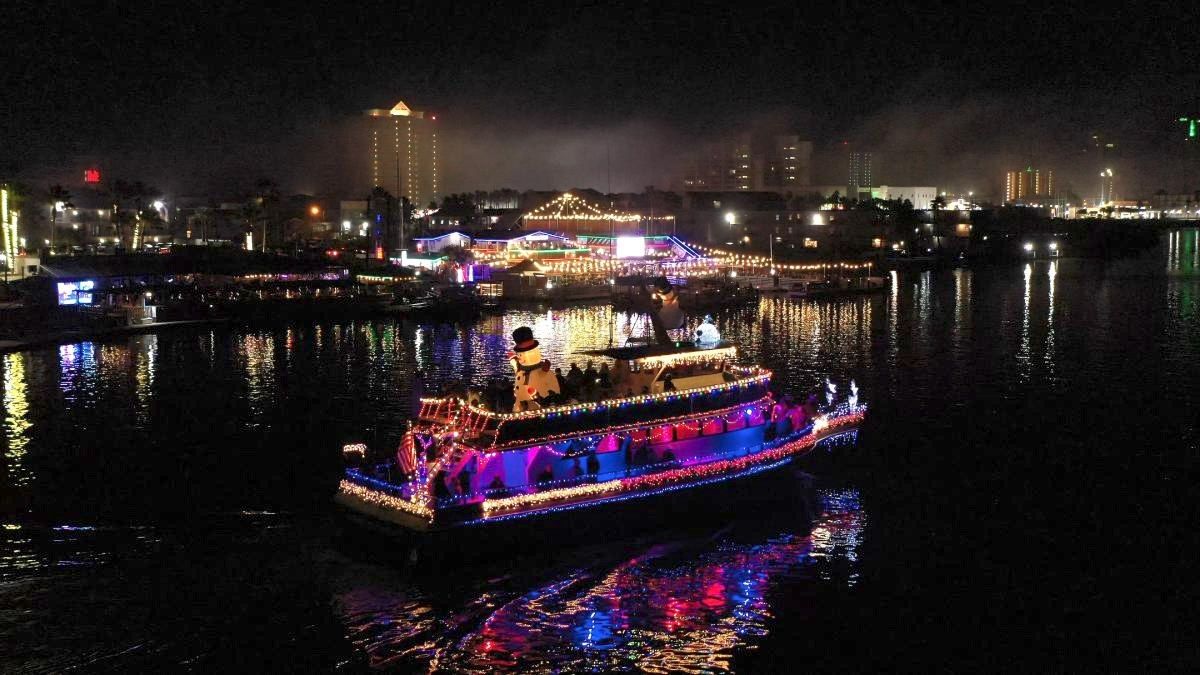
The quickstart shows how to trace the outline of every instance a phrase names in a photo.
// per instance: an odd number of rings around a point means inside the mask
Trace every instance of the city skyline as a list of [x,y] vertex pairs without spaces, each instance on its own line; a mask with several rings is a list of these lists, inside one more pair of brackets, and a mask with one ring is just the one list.
[[[1123,192],[1183,191],[1196,172],[1183,170],[1181,119],[1194,118],[1199,86],[1187,76],[1197,48],[1168,8],[1134,15],[1097,55],[1086,37],[1105,27],[1105,18],[1061,6],[1031,17],[949,12],[932,26],[914,6],[806,14],[796,10],[766,14],[708,7],[685,13],[663,8],[549,10],[531,6],[495,7],[468,17],[431,4],[360,27],[352,17],[324,10],[304,21],[254,9],[237,12],[196,2],[166,12],[65,9],[52,28],[53,7],[17,15],[10,27],[17,59],[5,75],[9,92],[37,82],[41,98],[19,99],[0,113],[8,135],[0,172],[6,179],[66,182],[86,166],[100,165],[108,176],[139,176],[173,192],[224,189],[266,176],[299,193],[359,190],[355,122],[361,111],[405,100],[418,108],[443,111],[453,133],[441,139],[441,190],[567,188],[580,185],[625,191],[668,186],[692,148],[750,129],[773,128],[813,143],[813,184],[842,183],[846,169],[825,157],[846,139],[888,159],[874,182],[928,185],[1003,197],[1002,173],[1014,166],[1053,165],[1060,185],[1084,196],[1095,192],[1096,167],[1078,151],[1096,131],[1121,150]],[[906,51],[892,48],[905,32],[976,35],[988,38]],[[120,40],[101,39],[129,21],[147,27]],[[1066,85],[1100,77],[1111,85],[1102,91]],[[806,37],[822,39],[820,51],[804,47]],[[404,48],[390,44],[391,35],[406,35]],[[1068,21],[1076,30],[1050,31]],[[624,49],[607,48],[617,36]],[[843,73],[859,73],[853,85]]]

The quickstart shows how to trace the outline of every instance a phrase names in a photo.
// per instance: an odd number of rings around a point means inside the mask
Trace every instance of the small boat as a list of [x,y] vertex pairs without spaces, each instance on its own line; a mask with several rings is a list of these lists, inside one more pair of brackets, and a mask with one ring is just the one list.
[[390,302],[380,306],[378,311],[385,314],[405,316],[421,312],[429,311],[430,305],[428,300],[420,299],[416,299],[406,296],[399,296]]
[[793,283],[788,292],[788,297],[795,298],[810,298],[831,297],[877,293],[886,291],[888,287],[886,281],[883,277],[870,276],[866,277],[855,277],[837,278],[818,281],[805,281]]
[[[576,392],[561,392],[528,327],[514,331],[515,402],[487,401],[478,393],[422,398],[417,416],[394,453],[373,461],[365,444],[353,442],[342,450],[355,461],[342,478],[335,500],[356,516],[422,533],[547,517],[565,511],[602,510],[608,505],[696,490],[718,483],[741,480],[786,466],[825,442],[854,434],[867,411],[853,382],[839,400],[831,382],[823,401],[814,395],[798,405],[771,392],[771,371],[757,365],[739,365],[736,346],[720,340],[716,327],[706,320],[687,341],[667,342],[661,316],[651,313],[658,342],[584,352],[587,358],[612,360],[609,376]],[[662,316],[680,316],[676,307],[662,310]]]

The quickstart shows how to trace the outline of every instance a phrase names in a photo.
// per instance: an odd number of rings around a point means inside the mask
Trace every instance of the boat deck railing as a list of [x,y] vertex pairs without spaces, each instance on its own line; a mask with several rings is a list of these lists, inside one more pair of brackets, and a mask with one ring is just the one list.
[[523,430],[532,425],[539,428],[546,424],[556,427],[570,427],[587,428],[589,418],[579,419],[580,415],[604,414],[605,420],[595,419],[595,424],[609,424],[615,412],[634,421],[647,415],[660,414],[648,409],[641,415],[642,406],[649,404],[669,404],[681,401],[691,402],[696,396],[740,392],[747,388],[766,387],[772,375],[771,370],[755,367],[730,366],[728,372],[734,375],[732,379],[718,384],[583,402],[574,402],[522,411],[500,412],[489,410],[458,397],[421,398],[420,421],[454,427],[464,439],[477,439],[482,447],[491,447],[502,443],[502,427],[515,424]]

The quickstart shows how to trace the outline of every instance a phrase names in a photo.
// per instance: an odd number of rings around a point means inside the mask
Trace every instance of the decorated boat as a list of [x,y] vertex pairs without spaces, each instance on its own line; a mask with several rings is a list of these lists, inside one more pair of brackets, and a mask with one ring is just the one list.
[[510,358],[514,371],[514,388],[507,400],[478,393],[422,398],[416,416],[393,455],[374,460],[363,443],[347,445],[343,452],[355,460],[342,478],[336,500],[356,515],[418,531],[479,526],[584,509],[601,509],[607,504],[662,497],[744,479],[785,466],[825,442],[855,434],[867,410],[853,381],[839,397],[836,385],[827,380],[823,392],[798,400],[771,391],[772,372],[760,366],[739,364],[736,346],[721,340],[716,326],[708,318],[682,340],[669,339],[685,323],[670,285],[664,282],[653,293],[654,340],[588,352],[583,355],[602,366],[558,380],[528,327],[515,330]]

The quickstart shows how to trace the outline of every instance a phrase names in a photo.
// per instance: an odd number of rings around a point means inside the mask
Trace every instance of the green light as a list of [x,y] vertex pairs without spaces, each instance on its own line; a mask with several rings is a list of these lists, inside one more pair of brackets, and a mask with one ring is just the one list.
[[1189,138],[1196,138],[1197,134],[1197,120],[1189,120]]

